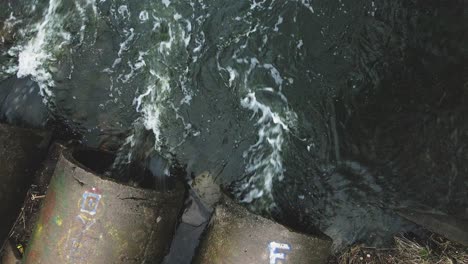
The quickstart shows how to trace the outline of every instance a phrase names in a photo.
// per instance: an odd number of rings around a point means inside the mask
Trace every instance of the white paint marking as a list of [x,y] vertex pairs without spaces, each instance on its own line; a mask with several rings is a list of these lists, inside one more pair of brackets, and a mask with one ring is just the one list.
[[285,253],[277,252],[275,251],[278,249],[290,251],[291,249],[291,247],[287,244],[284,243],[270,242],[268,246],[270,255],[269,256],[270,264],[276,264],[277,262],[277,260],[285,260],[286,256],[286,254]]

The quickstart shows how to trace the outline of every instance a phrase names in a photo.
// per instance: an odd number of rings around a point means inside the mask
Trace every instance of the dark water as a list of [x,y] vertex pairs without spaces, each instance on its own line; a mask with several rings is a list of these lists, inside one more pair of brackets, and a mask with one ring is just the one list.
[[378,245],[387,244],[395,233],[412,230],[413,226],[396,216],[392,209],[411,206],[468,218],[468,102],[465,63],[465,21],[462,1],[352,1],[266,0],[262,1],[88,0],[1,0],[0,113],[9,122],[37,126],[59,125],[87,145],[119,152],[116,173],[128,169],[130,163],[141,163],[167,174],[169,164],[160,164],[162,159],[185,166],[188,176],[208,171],[249,208],[305,232],[323,232],[331,237],[337,247],[357,242]]

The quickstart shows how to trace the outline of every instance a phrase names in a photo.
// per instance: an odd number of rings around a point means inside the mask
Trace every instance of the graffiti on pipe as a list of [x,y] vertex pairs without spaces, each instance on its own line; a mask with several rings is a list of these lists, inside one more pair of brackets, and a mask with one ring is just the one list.
[[[285,260],[286,258],[286,253],[283,251],[289,251],[291,250],[291,246],[285,243],[280,243],[276,242],[272,241],[274,242],[270,242],[268,246],[269,252],[269,258],[270,264],[277,264],[277,261],[280,260]],[[281,250],[284,252],[279,252]]]
[[92,254],[93,247],[86,246],[88,243],[99,238],[98,236],[93,236],[92,228],[96,222],[96,215],[98,211],[102,196],[101,192],[97,188],[93,188],[90,190],[86,191],[82,194],[82,198],[79,203],[79,213],[76,217],[76,222],[70,230],[69,235],[70,238],[67,244],[67,253],[68,251],[67,259],[75,261],[80,260],[84,260]]
[[92,188],[91,191],[85,191],[82,196],[82,200],[81,205],[80,212],[93,216],[96,214],[102,195],[98,193],[96,188]]

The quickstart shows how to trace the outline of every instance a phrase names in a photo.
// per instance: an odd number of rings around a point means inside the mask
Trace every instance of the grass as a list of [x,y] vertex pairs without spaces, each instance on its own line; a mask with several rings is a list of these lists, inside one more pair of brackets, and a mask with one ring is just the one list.
[[376,248],[366,247],[362,245],[356,245],[350,248],[329,262],[330,264],[334,263],[343,264],[376,264],[468,264],[468,248],[439,236],[433,234],[423,241],[421,241],[403,236],[399,236],[395,237],[395,245],[391,248]]

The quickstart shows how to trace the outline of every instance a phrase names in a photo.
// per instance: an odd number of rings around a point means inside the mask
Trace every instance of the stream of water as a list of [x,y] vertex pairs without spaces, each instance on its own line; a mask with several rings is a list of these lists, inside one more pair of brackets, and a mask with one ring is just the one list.
[[463,1],[375,0],[137,0],[0,0],[0,116],[8,122],[36,126],[50,126],[51,120],[65,127],[86,145],[118,152],[115,171],[125,170],[132,163],[152,164],[166,160],[157,174],[169,175],[169,165],[175,162],[184,167],[189,177],[208,171],[243,204],[251,209],[304,232],[323,232],[333,239],[336,248],[358,242],[384,246],[396,233],[412,230],[414,226],[398,217],[392,209],[411,206],[468,217],[468,101],[464,54],[465,55]]

